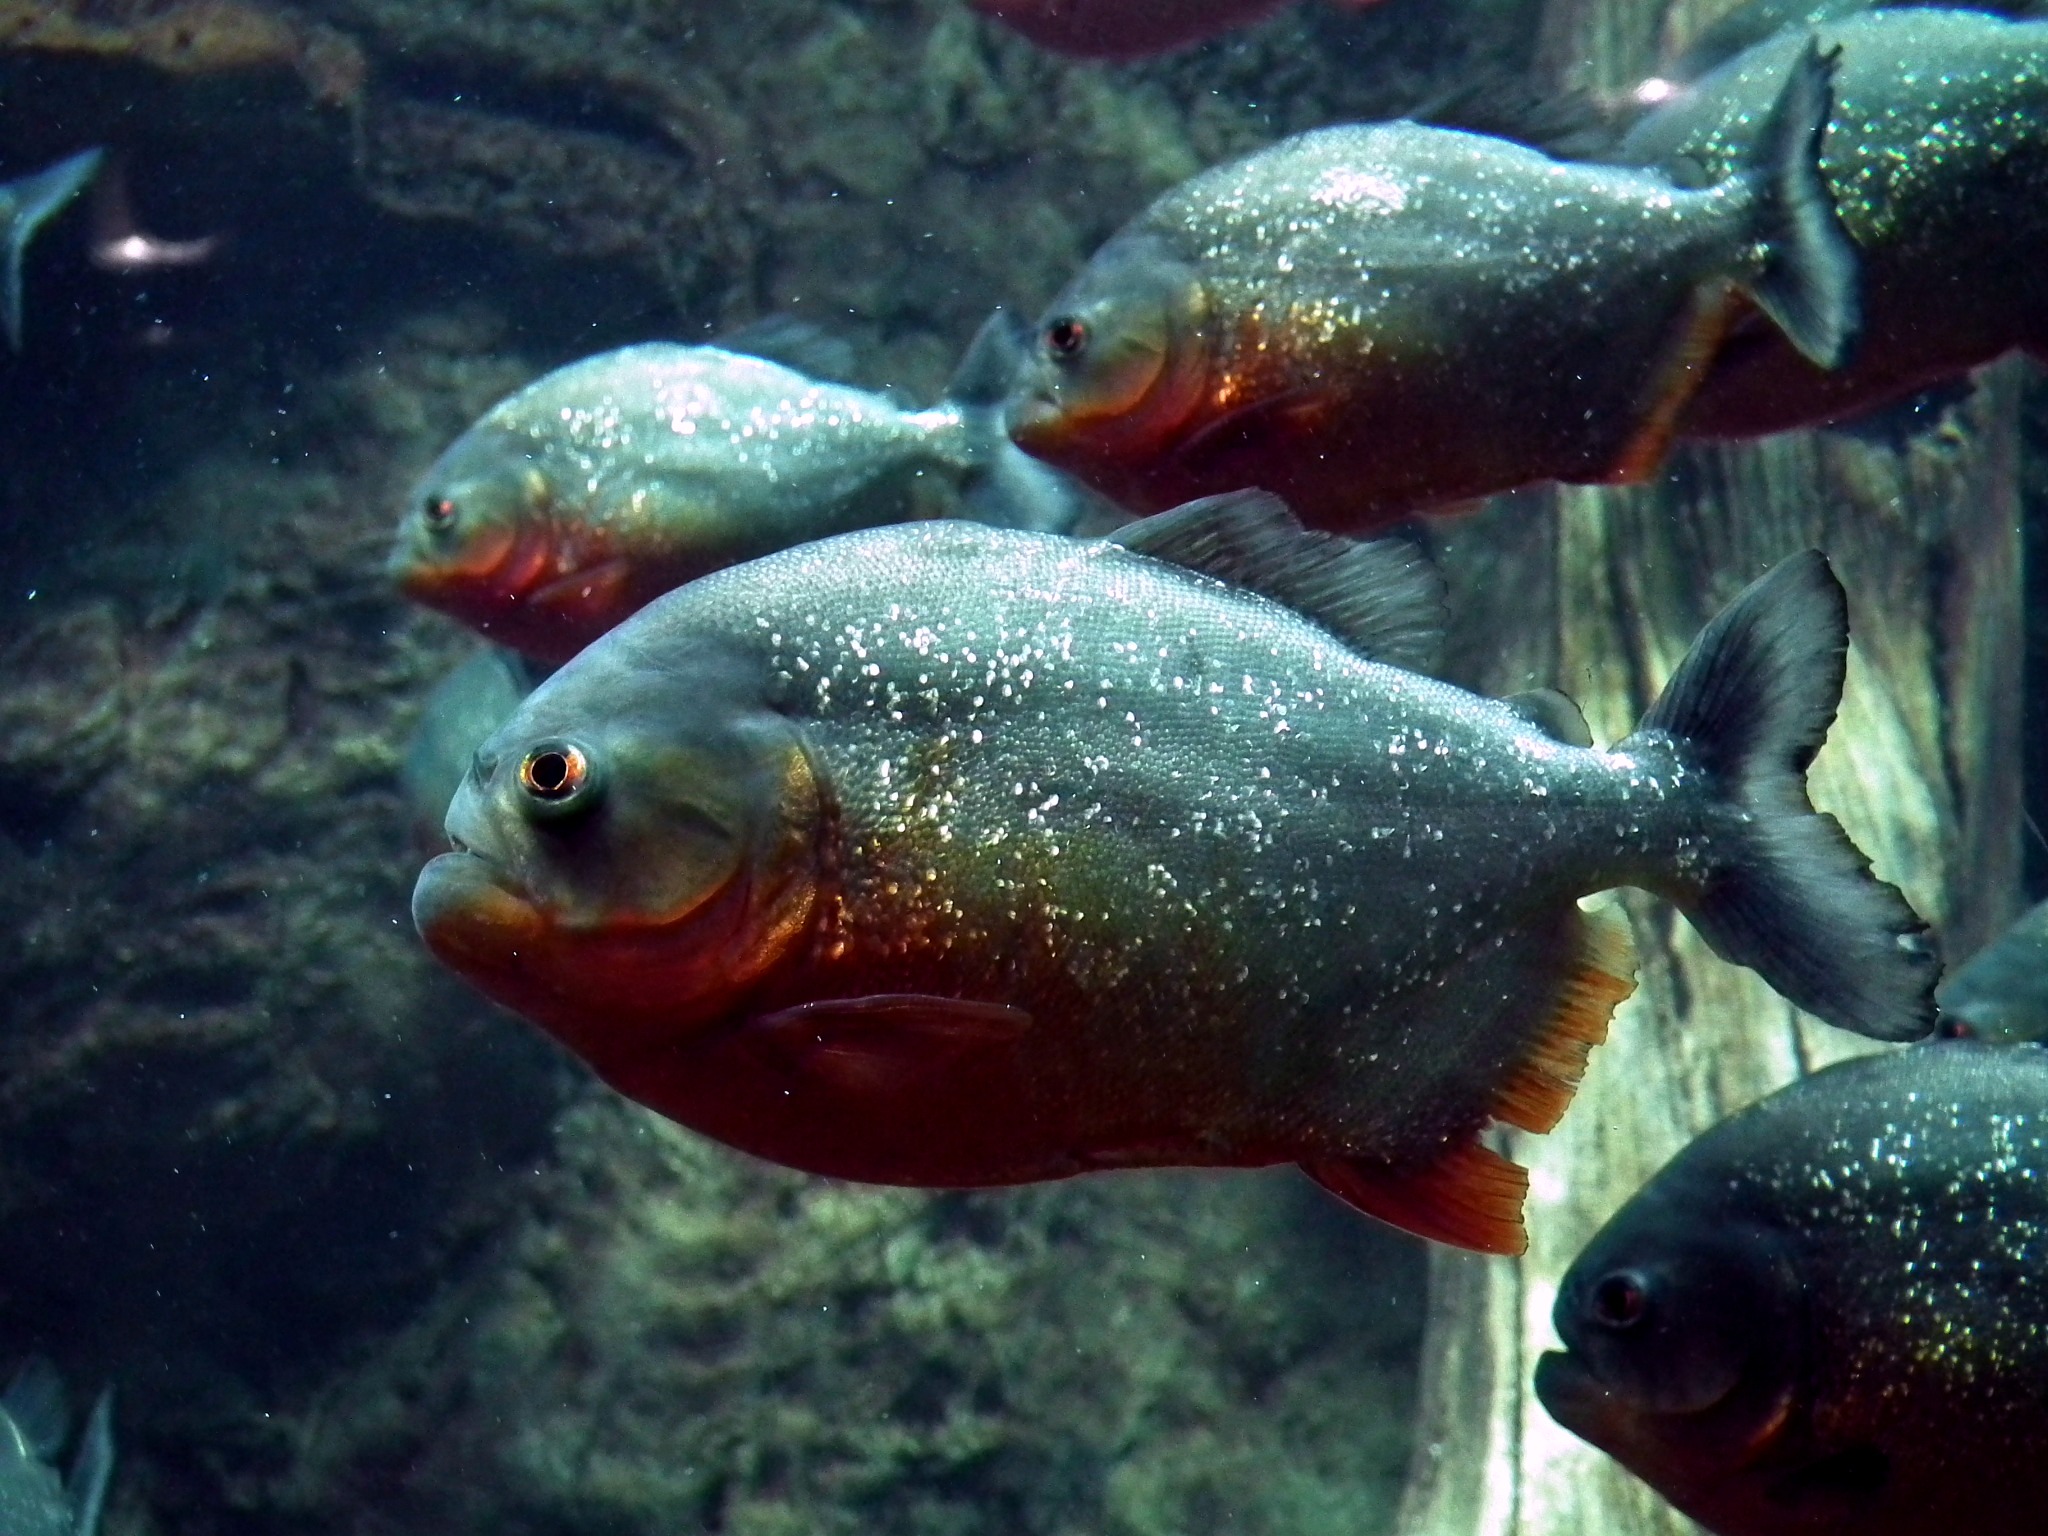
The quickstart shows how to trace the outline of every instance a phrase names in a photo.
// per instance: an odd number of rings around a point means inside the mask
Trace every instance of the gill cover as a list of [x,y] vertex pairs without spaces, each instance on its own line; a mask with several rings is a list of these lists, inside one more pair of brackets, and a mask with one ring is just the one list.
[[1036,378],[1011,411],[1011,436],[1027,450],[1055,460],[1097,457],[1122,458],[1166,448],[1194,415],[1208,379],[1207,293],[1195,269],[1172,253],[1160,235],[1144,233],[1113,238],[1051,305],[1038,329]]
[[614,935],[673,926],[725,896],[782,884],[808,863],[815,829],[817,787],[796,733],[776,717],[750,709],[693,668],[688,689],[672,672],[603,664],[612,658],[595,657],[542,689],[478,751],[472,783],[489,828],[466,830],[461,796],[451,814],[450,833],[496,860],[558,932]]

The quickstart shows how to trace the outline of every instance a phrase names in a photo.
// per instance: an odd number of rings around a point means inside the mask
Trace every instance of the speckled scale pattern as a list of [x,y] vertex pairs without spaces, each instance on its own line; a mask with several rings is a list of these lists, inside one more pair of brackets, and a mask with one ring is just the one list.
[[[2048,21],[2013,21],[1961,10],[1903,9],[1850,18],[1816,29],[1824,45],[1839,48],[1833,113],[1823,143],[1821,166],[1862,264],[1865,337],[1848,370],[1824,379],[1775,338],[1758,334],[1752,356],[1717,370],[1693,408],[1688,430],[1749,434],[1823,418],[1813,403],[1855,406],[1990,359],[2017,345],[2048,345],[2048,303],[2038,279],[2048,240]],[[1800,31],[1760,44],[1683,91],[1636,126],[1622,145],[1621,158],[1697,182],[1724,177],[1754,137],[1807,34]]]
[[1040,1017],[1028,1060],[1044,1116],[1131,1122],[1135,1135],[1200,1127],[1218,1161],[1244,1157],[1251,1136],[1399,1157],[1476,1126],[1503,1064],[1525,1051],[1568,962],[1572,897],[1630,879],[1682,884],[1679,861],[1702,850],[1707,797],[1660,739],[1636,756],[1578,750],[1544,738],[1505,706],[1356,657],[1331,635],[1278,604],[1116,547],[939,522],[858,535],[711,577],[648,614],[635,636],[666,650],[691,633],[750,633],[778,712],[797,721],[838,809],[831,914],[792,989],[797,996],[911,990],[1019,1003]]
[[1974,1464],[2003,1444],[2033,1462],[2048,1437],[2048,1155],[2048,1050],[1941,1043],[1825,1074],[1806,1090],[1774,1098],[1742,1122],[1742,1146],[1754,1163],[1738,1175],[1742,1187],[1808,1248],[1803,1261],[1821,1365],[1811,1410],[1817,1433],[1830,1442],[1877,1438],[1907,1456],[1936,1457],[1946,1445]]
[[[1278,488],[1313,521],[1340,525],[1325,503],[1361,516],[1374,508],[1426,505],[1548,477],[1581,481],[1606,475],[1656,407],[1657,380],[1679,340],[1687,298],[1712,278],[1746,276],[1747,190],[1680,191],[1656,175],[1557,162],[1521,145],[1398,122],[1322,129],[1197,177],[1153,206],[1134,231],[1164,236],[1199,271],[1207,296],[1210,361],[1200,423],[1215,423],[1259,405],[1303,409],[1316,443],[1302,446],[1302,467],[1275,461],[1245,480]],[[1331,485],[1310,491],[1294,483],[1327,458]],[[1219,482],[1175,485],[1157,499],[1222,488]]]
[[648,344],[615,351],[557,371],[497,406],[480,423],[550,477],[564,502],[639,530],[679,519],[745,519],[761,548],[854,525],[857,499],[876,492],[904,496],[903,477],[928,467],[964,468],[968,451],[959,413],[949,408],[907,413],[883,396],[815,379],[767,360],[712,347]]

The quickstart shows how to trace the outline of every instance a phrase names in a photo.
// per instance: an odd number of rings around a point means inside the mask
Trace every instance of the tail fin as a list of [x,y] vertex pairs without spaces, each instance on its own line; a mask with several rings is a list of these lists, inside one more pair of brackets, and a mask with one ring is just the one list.
[[974,338],[948,386],[945,402],[959,414],[965,430],[967,472],[961,487],[966,513],[980,522],[1040,532],[1099,535],[1128,520],[1128,514],[1070,476],[1026,454],[1009,440],[1005,419],[1007,403],[1023,367],[1031,360],[1034,340],[1032,325],[1021,313],[999,308],[990,315]]
[[1762,253],[1762,267],[1746,281],[1745,290],[1802,354],[1821,368],[1835,369],[1848,360],[1861,328],[1857,251],[1842,224],[1820,165],[1821,146],[1833,105],[1833,75],[1839,48],[1823,52],[1817,40],[1809,37],[1750,151],[1744,177],[1756,191],[1754,236]]
[[100,166],[104,152],[96,148],[77,153],[45,169],[0,186],[0,242],[4,242],[4,265],[0,265],[0,316],[13,349],[19,352],[22,338],[22,272],[25,250],[40,226],[75,197]]
[[1676,740],[1685,761],[1744,815],[1730,835],[1737,839],[1683,904],[1693,925],[1722,958],[1753,968],[1789,1000],[1832,1023],[1876,1039],[1903,1040],[1927,1036],[1937,1020],[1933,991],[1939,968],[1921,922],[1895,887],[1879,881],[1833,817],[1812,810],[1804,776],[1835,715],[1844,681],[1848,638],[1846,596],[1823,555],[1810,550],[1783,562],[1746,589],[1704,630],[1639,728],[1638,737],[1658,732]]
[[97,1536],[115,1458],[112,1428],[112,1391],[110,1387],[102,1390],[89,1415],[79,1449],[65,1484],[72,1511],[71,1536]]

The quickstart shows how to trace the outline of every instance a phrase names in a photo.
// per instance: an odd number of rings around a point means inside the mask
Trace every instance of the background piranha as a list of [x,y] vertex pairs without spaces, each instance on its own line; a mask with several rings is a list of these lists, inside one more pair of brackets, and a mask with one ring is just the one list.
[[1947,1527],[1981,1536],[2030,1536],[2042,1529],[2037,1470],[2048,1443],[2048,1274],[2048,1053],[2035,1046],[1945,1042],[1840,1064],[1797,1082],[1698,1137],[1602,1228],[1564,1279],[1554,1317],[1567,1351],[1542,1358],[1535,1387],[1552,1416],[1626,1465],[1718,1536],[1922,1536]]
[[1250,493],[1194,504],[1094,543],[945,522],[852,534],[704,578],[649,608],[546,681],[482,748],[447,817],[453,851],[422,871],[413,913],[432,951],[486,992],[544,1025],[625,1094],[741,1149],[824,1175],[929,1187],[1017,1183],[1121,1166],[1297,1164],[1354,1205],[1418,1233],[1490,1251],[1520,1250],[1523,1174],[1473,1139],[1490,1117],[1541,1130],[1555,1123],[1632,972],[1626,924],[1580,910],[1577,897],[1627,883],[1678,901],[1715,947],[1831,1021],[1886,1039],[1917,1037],[1932,1025],[1933,962],[1907,904],[1804,799],[1802,769],[1833,718],[1846,652],[1844,597],[1819,555],[1787,561],[1711,624],[1635,736],[1606,753],[1547,734],[1525,712],[1404,670],[1427,652],[1434,589],[1407,552],[1304,533],[1272,497]]
[[710,570],[809,539],[883,522],[962,512],[1013,525],[1064,530],[1093,506],[1083,492],[1017,451],[1003,436],[999,403],[1023,345],[1014,319],[998,311],[980,332],[940,405],[914,412],[879,394],[823,381],[762,357],[718,347],[652,343],[615,350],[556,370],[499,403],[444,452],[413,490],[388,566],[407,595],[469,623],[491,639],[542,661],[560,662],[660,593]]
[[1814,163],[1828,102],[1827,64],[1810,48],[1786,82],[1745,167],[1709,191],[1681,192],[1659,175],[1567,163],[1497,139],[1406,123],[1317,130],[1199,176],[1159,200],[1109,242],[1046,311],[1037,368],[1021,384],[1009,418],[1015,440],[1137,509],[1251,484],[1281,493],[1309,524],[1350,530],[1546,478],[1585,481],[1637,478],[1654,467],[1727,322],[1731,284],[1747,293],[1822,367],[1845,357],[1856,325],[1854,262]]
[[[1070,55],[1111,60],[1132,60],[1192,45],[1220,33],[1261,20],[1283,9],[1291,0],[969,0],[975,10],[1010,27],[1045,48]],[[1375,0],[1330,0],[1347,9],[1359,9]]]
[[[1820,159],[1830,193],[1857,254],[1862,280],[1863,333],[1852,361],[1835,370],[1815,366],[1759,315],[1733,332],[1681,422],[1685,435],[1749,436],[1853,416],[2021,347],[2048,354],[2048,296],[2038,276],[2048,241],[2048,21],[2012,21],[1962,10],[1902,9],[1843,19],[1816,29],[1824,46],[1838,51],[1834,106]],[[1720,180],[1754,151],[1763,113],[1810,42],[1802,28],[1762,42],[1680,92],[1630,130],[1618,158],[1698,183]]]

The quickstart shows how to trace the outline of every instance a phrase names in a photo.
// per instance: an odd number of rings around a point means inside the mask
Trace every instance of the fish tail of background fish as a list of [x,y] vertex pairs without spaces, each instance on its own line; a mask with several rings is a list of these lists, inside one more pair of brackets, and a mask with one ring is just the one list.
[[1810,361],[1825,369],[1837,368],[1850,358],[1862,324],[1856,249],[1843,225],[1821,167],[1821,146],[1833,106],[1833,75],[1839,49],[1822,50],[1816,38],[1808,40],[1774,105],[1741,176],[1754,191],[1752,223],[1756,266],[1743,280],[1744,290]]
[[103,1389],[88,1417],[74,1462],[65,1482],[67,1501],[73,1512],[70,1536],[96,1536],[114,1464],[115,1453],[112,1429],[112,1387]]
[[1880,1040],[1925,1037],[1935,1027],[1938,963],[1921,921],[1895,887],[1878,880],[1834,817],[1813,810],[1804,775],[1836,714],[1845,675],[1848,637],[1846,596],[1823,555],[1810,551],[1785,561],[1750,586],[1703,631],[1640,726],[1617,750],[1654,759],[1671,752],[1715,800],[1663,889],[1722,958],[1752,968],[1790,1001],[1834,1024]]
[[1079,481],[1018,448],[1009,437],[1005,412],[1021,372],[1035,359],[1035,331],[1029,318],[1016,311],[998,308],[982,325],[950,380],[942,407],[958,415],[964,474],[961,491],[967,512],[979,522],[1037,532],[1098,534],[1126,520],[1126,515]]
[[26,249],[40,227],[79,193],[97,170],[105,153],[96,148],[77,153],[43,170],[0,186],[0,240],[4,240],[4,266],[0,266],[0,314],[13,350],[20,351],[23,330],[22,271]]

